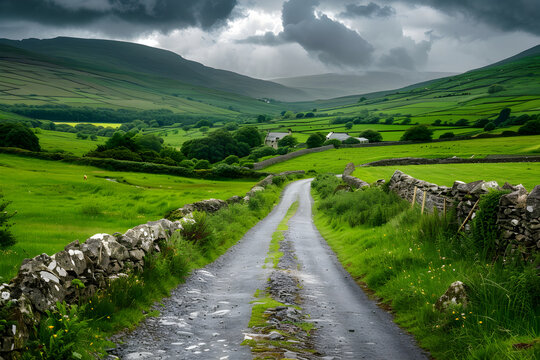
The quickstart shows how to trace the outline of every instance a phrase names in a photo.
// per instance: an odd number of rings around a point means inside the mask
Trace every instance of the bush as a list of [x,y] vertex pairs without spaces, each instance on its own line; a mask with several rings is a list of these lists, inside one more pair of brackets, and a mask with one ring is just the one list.
[[4,201],[3,199],[4,195],[0,193],[0,249],[4,249],[15,244],[16,242],[15,238],[9,229],[13,225],[9,221],[12,217],[16,215],[16,212],[10,213],[6,211],[7,206],[12,202],[10,201]]
[[429,129],[426,125],[418,125],[407,129],[401,138],[402,141],[428,141],[432,139],[432,135],[433,131]]
[[334,174],[323,174],[319,175],[312,181],[311,186],[319,195],[323,199],[325,199],[333,193],[335,189],[341,182]]
[[195,164],[192,160],[189,160],[185,159],[187,160],[182,160],[179,164],[179,166],[192,169],[194,168]]
[[439,139],[443,139],[454,138],[455,136],[456,135],[452,132],[447,132],[442,134],[441,134],[439,138]]
[[535,135],[540,134],[540,120],[529,120],[523,126],[518,129],[518,133],[522,135]]
[[230,165],[237,163],[239,163],[239,157],[235,155],[230,155],[222,161],[227,164]]
[[501,136],[506,137],[516,136],[519,135],[518,132],[507,130],[506,130],[501,133]]
[[496,252],[505,249],[497,249],[499,243],[500,233],[496,224],[497,218],[497,214],[500,198],[509,191],[491,191],[491,192],[482,196],[479,202],[477,211],[474,218],[471,223],[471,234],[472,244],[474,248],[479,255],[481,260],[491,260]]
[[485,118],[475,121],[474,124],[472,126],[476,128],[483,128],[490,122],[489,119]]
[[363,137],[368,139],[370,143],[375,142],[381,142],[383,139],[382,135],[377,131],[369,129],[362,131],[359,135],[359,137]]
[[275,152],[279,155],[284,155],[288,153],[290,149],[289,147],[278,147],[277,151]]
[[256,160],[262,157],[276,155],[276,151],[277,150],[272,147],[266,146],[262,146],[264,147],[260,147],[253,150],[249,157],[250,158],[254,160]]
[[181,236],[185,240],[195,244],[201,244],[212,241],[213,233],[208,223],[207,214],[206,212],[200,212],[196,211],[191,213],[193,217],[193,221],[189,220],[182,221],[182,227],[183,227],[180,231]]
[[202,160],[198,160],[194,167],[195,170],[208,169],[212,168],[211,167],[211,165],[209,161],[204,159],[200,159]]
[[275,185],[280,186],[287,180],[285,176],[279,175],[272,177],[272,183]]
[[484,131],[491,131],[495,129],[496,127],[495,123],[493,122],[488,122],[484,127]]
[[342,142],[340,140],[336,139],[328,139],[330,140],[326,140],[323,144],[323,146],[332,145],[336,148],[339,148],[342,144]]
[[287,135],[278,141],[278,146],[281,147],[293,147],[297,145],[298,143],[297,139],[291,135]]
[[306,142],[308,148],[314,148],[322,146],[326,139],[326,138],[323,134],[319,133],[314,133],[309,136]]
[[34,133],[32,130],[20,123],[4,122],[6,123],[0,123],[0,147],[15,147],[37,152],[41,150],[38,137]]
[[355,144],[359,144],[360,142],[359,140],[353,137],[349,137],[342,142],[344,144],[351,145]]

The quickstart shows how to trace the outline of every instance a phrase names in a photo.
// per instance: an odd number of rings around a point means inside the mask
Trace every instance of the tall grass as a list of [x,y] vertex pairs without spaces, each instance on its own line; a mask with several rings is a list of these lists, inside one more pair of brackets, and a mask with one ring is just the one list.
[[[385,224],[376,226],[364,223],[351,226],[347,218],[335,211],[319,208],[321,204],[346,196],[352,201],[373,197],[372,203],[386,208],[388,199],[384,193],[371,190],[335,195],[323,200],[315,193],[317,208],[315,218],[317,227],[333,249],[344,266],[355,278],[366,283],[393,311],[397,322],[415,335],[421,346],[429,350],[436,359],[534,359],[540,356],[540,343],[538,339],[540,331],[540,281],[534,263],[505,263],[479,251],[473,245],[472,235],[457,236],[457,225],[453,214],[420,214],[419,209],[407,206],[390,216]],[[443,312],[435,311],[433,305],[451,283],[458,280],[464,282],[467,288],[468,302],[466,306],[456,306]],[[473,227],[486,220],[477,216],[473,221]],[[391,210],[395,205],[389,202],[388,206]]]

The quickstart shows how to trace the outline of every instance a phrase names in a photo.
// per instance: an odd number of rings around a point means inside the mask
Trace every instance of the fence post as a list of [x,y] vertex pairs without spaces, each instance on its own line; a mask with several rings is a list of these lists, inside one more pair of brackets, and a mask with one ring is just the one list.
[[445,217],[446,215],[446,197],[444,197],[443,200],[443,213]]
[[425,207],[426,195],[427,192],[425,191],[423,191],[423,197],[421,210],[421,214],[425,213],[424,212]]
[[411,207],[412,208],[414,207],[416,200],[417,190],[417,186],[415,186],[413,196]]

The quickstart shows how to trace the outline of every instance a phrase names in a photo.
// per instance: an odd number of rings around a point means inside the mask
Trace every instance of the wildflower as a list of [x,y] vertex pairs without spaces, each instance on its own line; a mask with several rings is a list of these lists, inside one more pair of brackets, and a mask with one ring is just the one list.
[[66,328],[65,330],[64,330],[66,334],[68,331]]
[[392,269],[391,265],[389,268],[390,269]]
[[53,334],[53,338],[57,338],[57,334]]
[[53,329],[54,327],[55,326],[51,325],[47,327],[50,329]]
[[441,326],[437,325],[436,324],[436,328],[439,328]]
[[482,324],[482,321],[478,321],[478,324]]
[[382,235],[386,237],[388,235],[386,234]]
[[458,317],[454,319],[457,321],[460,319]]
[[110,316],[107,316],[107,319],[110,319]]

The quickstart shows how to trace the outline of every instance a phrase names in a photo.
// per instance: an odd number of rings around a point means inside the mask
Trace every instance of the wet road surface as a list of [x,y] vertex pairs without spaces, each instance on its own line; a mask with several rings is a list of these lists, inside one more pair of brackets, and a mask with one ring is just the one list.
[[173,291],[171,297],[163,300],[159,317],[146,319],[138,328],[122,337],[122,342],[113,353],[123,359],[203,359],[240,360],[253,358],[249,347],[240,345],[244,338],[250,317],[254,291],[264,289],[271,269],[263,268],[272,235],[292,203],[299,198],[299,207],[295,216],[290,220],[286,239],[293,241],[300,268],[297,274],[303,285],[302,296],[305,300],[304,308],[316,326],[315,344],[324,359],[427,359],[424,353],[416,346],[412,337],[406,334],[393,323],[390,315],[376,306],[363,292],[341,266],[316,229],[311,218],[310,180],[299,180],[289,185],[284,191],[280,202],[269,215],[254,227],[234,246],[215,262],[193,273],[186,282]]

